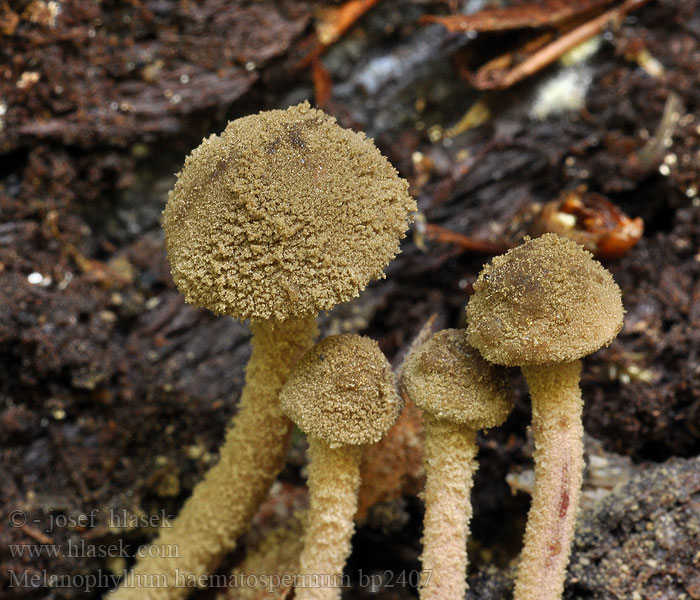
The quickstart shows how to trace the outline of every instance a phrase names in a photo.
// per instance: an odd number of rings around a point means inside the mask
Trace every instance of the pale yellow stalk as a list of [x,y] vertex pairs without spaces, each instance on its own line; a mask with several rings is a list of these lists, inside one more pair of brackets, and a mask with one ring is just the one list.
[[300,578],[295,590],[295,599],[300,600],[338,600],[341,594],[342,576],[347,557],[350,553],[354,524],[353,518],[357,508],[357,498],[360,482],[360,465],[363,447],[349,445],[332,448],[325,442],[309,436],[308,486],[310,491],[310,506],[303,550],[300,559]]
[[581,362],[577,360],[553,365],[523,367],[532,400],[532,425],[535,444],[534,462],[535,484],[518,571],[514,596],[515,600],[556,600],[561,598],[578,509],[583,467],[583,430],[581,418],[583,404],[579,384]]
[[376,443],[395,423],[402,406],[391,367],[375,341],[358,335],[348,334],[326,338],[307,353],[293,370],[281,393],[281,407],[309,438],[308,484],[310,496],[310,505],[307,528],[300,563],[300,581],[295,582],[295,597],[299,600],[336,600],[340,599],[343,567],[350,552],[350,542],[354,528],[353,518],[357,509],[362,450],[367,444]]
[[422,563],[422,580],[420,594],[421,600],[463,599],[466,591],[467,543],[472,512],[470,497],[474,473],[478,467],[475,459],[477,454],[476,431],[467,425],[436,419],[426,412],[425,417],[426,431],[424,453],[426,480],[424,495],[425,503]]
[[[163,527],[144,558],[138,560],[126,583],[109,596],[110,600],[174,600],[188,596],[193,581],[213,572],[220,558],[235,547],[238,539],[247,529],[252,518],[283,464],[284,454],[291,429],[291,421],[279,410],[279,392],[291,369],[313,343],[317,330],[314,317],[282,321],[261,321],[252,323],[252,354],[246,369],[246,383],[241,396],[238,412],[221,448],[219,462],[206,473],[169,528]],[[159,548],[167,551],[168,556],[158,556]]]

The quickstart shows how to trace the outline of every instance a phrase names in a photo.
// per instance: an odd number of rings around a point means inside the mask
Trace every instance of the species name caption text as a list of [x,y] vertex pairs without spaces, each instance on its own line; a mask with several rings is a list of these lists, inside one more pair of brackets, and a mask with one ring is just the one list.
[[[281,588],[359,587],[372,593],[396,587],[422,588],[429,585],[432,574],[431,570],[374,571],[368,574],[360,570],[352,577],[323,574],[263,574],[197,575],[180,572],[176,567],[173,581],[168,581],[165,575],[141,576],[127,570],[117,574],[101,570],[85,575],[58,575],[45,570],[8,571],[10,588],[70,588],[88,591],[100,588],[128,587],[157,588],[163,587],[212,588],[258,588],[273,592]],[[172,527],[173,516],[161,511],[155,515],[134,514],[125,509],[111,509],[104,511],[93,509],[87,513],[69,514],[48,509],[39,519],[23,510],[12,510],[8,517],[9,526],[31,532],[31,537],[43,543],[8,543],[10,557],[20,560],[34,559],[125,558],[165,558],[177,560],[181,556],[178,544],[146,544],[135,548],[122,540],[112,543],[93,544],[85,539],[69,539],[64,543],[54,543],[50,535],[64,529],[79,532],[104,526],[112,531],[122,529]]]
[[365,589],[371,593],[396,587],[428,587],[433,572],[426,570],[393,571],[389,570],[368,574],[360,570],[353,579],[347,575],[313,574],[234,574],[196,575],[182,573],[176,568],[173,577],[169,582],[165,575],[152,575],[137,574],[125,570],[120,573],[107,572],[100,570],[90,574],[72,575],[51,574],[46,570],[9,571],[9,588],[67,588],[78,589],[88,592],[101,588],[113,589],[120,585],[127,588],[248,588],[263,589],[270,593],[277,593],[280,589],[295,588],[347,588],[355,586]]

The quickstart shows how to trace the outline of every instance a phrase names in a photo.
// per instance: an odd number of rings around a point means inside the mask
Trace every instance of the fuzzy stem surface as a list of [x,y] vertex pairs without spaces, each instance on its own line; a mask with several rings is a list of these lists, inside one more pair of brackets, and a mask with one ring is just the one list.
[[421,600],[462,600],[466,594],[467,546],[472,509],[470,497],[474,473],[478,467],[475,459],[477,454],[476,431],[468,426],[437,419],[424,412],[425,428],[424,461],[426,476],[424,495],[425,503],[424,527],[423,532],[422,573],[420,595]]
[[309,436],[308,484],[310,495],[310,505],[303,549],[300,559],[300,574],[305,587],[296,587],[295,598],[299,600],[339,600],[341,593],[340,585],[344,567],[351,548],[351,538],[354,531],[354,517],[357,507],[357,498],[360,482],[360,465],[363,446],[344,446],[332,449],[324,442]]
[[583,467],[583,429],[581,416],[583,404],[579,384],[581,364],[579,360],[571,362],[544,366],[522,368],[529,386],[532,403],[532,425],[535,445],[534,462],[535,480],[533,493],[515,587],[514,600],[556,600],[561,598],[578,509]]
[[188,596],[196,579],[212,573],[221,557],[235,547],[238,539],[247,529],[251,520],[281,468],[291,429],[291,421],[279,410],[279,392],[291,369],[313,343],[317,330],[314,317],[281,321],[252,322],[252,353],[246,368],[246,381],[241,396],[238,411],[226,435],[218,463],[210,469],[196,486],[169,528],[162,527],[145,558],[139,559],[124,583],[109,596],[110,600],[175,600]]

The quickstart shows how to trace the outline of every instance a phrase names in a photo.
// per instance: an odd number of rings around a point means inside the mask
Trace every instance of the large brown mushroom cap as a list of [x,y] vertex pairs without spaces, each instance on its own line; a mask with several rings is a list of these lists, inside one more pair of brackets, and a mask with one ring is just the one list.
[[282,409],[306,434],[325,441],[332,447],[373,443],[381,439],[397,419],[403,404],[397,393],[395,379],[391,368],[376,342],[368,338],[352,334],[327,337],[308,351],[293,370],[283,388],[280,397]]
[[206,138],[187,158],[163,213],[166,244],[174,281],[188,302],[243,319],[281,319],[320,312],[357,295],[371,279],[381,277],[384,266],[395,256],[408,225],[410,212],[416,209],[405,182],[368,137],[337,126],[335,119],[305,103],[287,109],[264,112],[231,121],[223,133]]
[[587,355],[608,344],[616,337],[622,326],[624,313],[620,290],[609,272],[585,250],[575,242],[555,234],[545,234],[509,251],[485,266],[474,285],[475,292],[467,306],[469,342],[490,362],[510,366],[527,366],[572,361]]
[[422,345],[407,358],[403,368],[402,385],[408,395],[419,407],[438,419],[469,425],[474,429],[495,427],[503,423],[514,407],[505,370],[489,363],[468,343],[466,330],[448,329],[439,332]]

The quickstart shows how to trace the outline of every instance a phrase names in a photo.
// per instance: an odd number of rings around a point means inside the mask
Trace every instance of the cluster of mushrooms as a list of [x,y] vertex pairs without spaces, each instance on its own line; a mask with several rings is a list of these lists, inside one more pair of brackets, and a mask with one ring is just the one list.
[[[393,371],[375,341],[353,334],[329,337],[315,344],[317,314],[357,295],[394,258],[416,208],[406,183],[366,136],[341,128],[333,118],[305,103],[287,109],[264,112],[232,121],[220,136],[212,135],[188,156],[163,213],[166,244],[174,281],[188,302],[252,323],[252,349],[238,411],[221,449],[219,462],[204,476],[170,528],[163,528],[153,544],[178,544],[178,558],[148,553],[135,564],[132,580],[165,576],[168,587],[121,587],[110,594],[113,600],[165,600],[185,597],[189,588],[175,585],[176,576],[207,576],[243,534],[282,466],[293,422],[307,435],[309,444],[308,484],[311,498],[298,575],[341,576],[351,545],[363,449],[381,439],[399,416],[403,405]],[[422,563],[430,577],[420,589],[421,598],[456,600],[465,597],[471,489],[477,454],[476,431],[500,425],[513,408],[504,366],[522,367],[532,395],[536,481],[515,591],[516,600],[560,598],[576,515],[583,463],[579,358],[611,342],[622,326],[623,311],[620,292],[609,273],[576,243],[550,233],[519,246],[484,267],[467,308],[468,329],[440,331],[410,354],[404,364],[400,389],[423,410],[425,421],[425,512]],[[341,596],[339,587],[308,587],[295,590],[297,599],[329,599]]]

